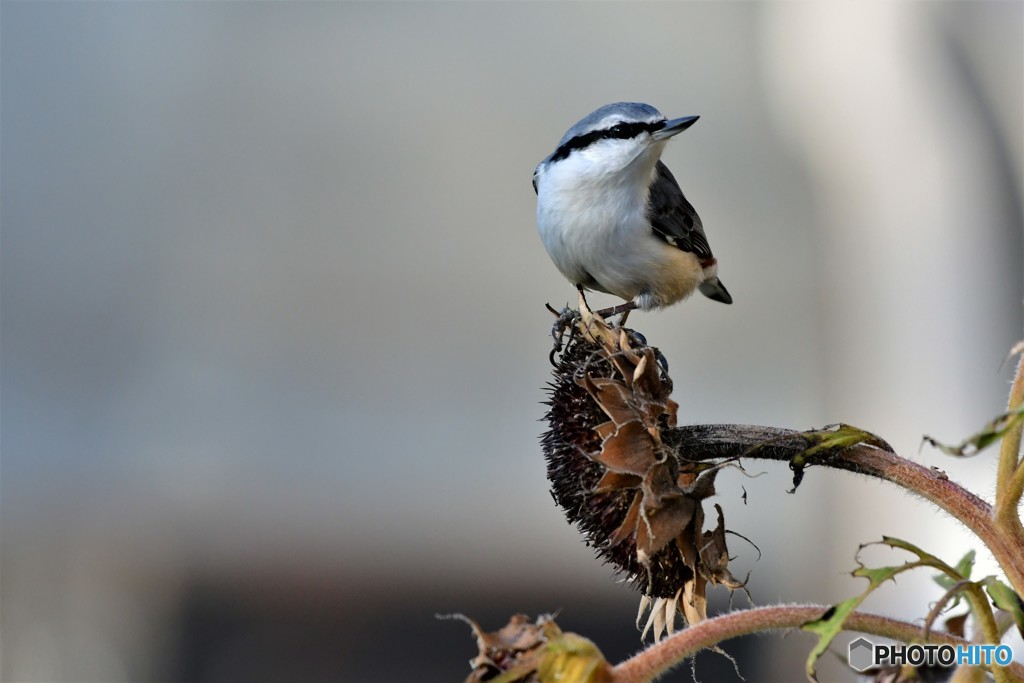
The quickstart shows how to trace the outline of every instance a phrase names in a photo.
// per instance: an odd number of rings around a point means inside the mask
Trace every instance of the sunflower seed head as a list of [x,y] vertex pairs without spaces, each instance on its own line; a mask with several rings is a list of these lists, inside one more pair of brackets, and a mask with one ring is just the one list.
[[571,523],[576,525],[601,559],[625,575],[642,594],[641,613],[651,607],[646,630],[652,629],[656,638],[673,629],[677,609],[689,624],[706,618],[706,585],[722,583],[732,588],[744,585],[729,574],[723,512],[717,505],[717,527],[705,533],[702,501],[714,494],[714,479],[721,466],[683,459],[672,447],[678,407],[671,397],[672,383],[660,353],[635,331],[611,326],[581,305],[581,316],[567,343],[553,355],[554,378],[548,387],[547,431],[541,437],[552,495]]

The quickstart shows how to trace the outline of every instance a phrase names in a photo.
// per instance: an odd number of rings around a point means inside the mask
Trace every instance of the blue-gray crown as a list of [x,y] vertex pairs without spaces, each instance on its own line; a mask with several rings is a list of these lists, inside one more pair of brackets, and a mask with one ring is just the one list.
[[654,107],[645,103],[627,102],[619,102],[605,105],[592,112],[572,126],[565,134],[559,142],[559,147],[573,138],[594,130],[606,119],[618,119],[615,121],[610,120],[600,127],[605,128],[615,124],[624,122],[653,123],[666,120],[664,116]]
[[571,127],[561,139],[557,148],[545,161],[556,161],[568,157],[572,151],[584,148],[596,141],[609,138],[626,139],[634,137],[644,132],[651,133],[664,127],[666,119],[657,109],[648,104],[631,102],[619,102],[602,106],[582,119]]

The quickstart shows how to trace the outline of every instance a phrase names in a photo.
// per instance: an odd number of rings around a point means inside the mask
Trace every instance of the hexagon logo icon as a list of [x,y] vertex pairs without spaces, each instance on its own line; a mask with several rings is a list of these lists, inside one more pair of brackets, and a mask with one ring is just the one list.
[[874,662],[873,652],[874,648],[871,642],[860,636],[849,644],[849,654],[848,659],[850,666],[858,672],[862,672],[872,666]]

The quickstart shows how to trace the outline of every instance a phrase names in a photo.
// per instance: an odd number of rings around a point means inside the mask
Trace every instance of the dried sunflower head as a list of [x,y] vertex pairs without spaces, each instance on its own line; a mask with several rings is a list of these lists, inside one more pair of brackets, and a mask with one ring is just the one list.
[[663,629],[672,630],[677,607],[689,623],[706,619],[706,585],[721,583],[735,589],[744,586],[729,573],[723,512],[718,507],[718,527],[705,533],[702,500],[714,494],[714,479],[722,464],[686,459],[672,446],[678,406],[670,397],[672,385],[663,357],[640,334],[628,329],[611,327],[581,304],[581,315],[564,348],[553,354],[554,380],[548,387],[547,430],[542,437],[552,495],[600,558],[625,574],[642,594],[641,613],[651,607],[648,624],[659,638]]

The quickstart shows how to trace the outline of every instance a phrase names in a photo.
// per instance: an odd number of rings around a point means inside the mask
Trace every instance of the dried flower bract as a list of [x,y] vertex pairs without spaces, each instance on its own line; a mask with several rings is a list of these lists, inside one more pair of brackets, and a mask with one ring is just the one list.
[[507,625],[495,632],[486,632],[474,621],[462,615],[451,615],[469,624],[477,641],[479,653],[470,663],[474,670],[464,683],[544,683],[548,681],[558,681],[562,683],[606,683],[611,680],[610,666],[596,646],[589,640],[573,633],[564,633],[550,616],[542,616],[532,623],[526,615],[518,614],[512,617]]
[[645,631],[652,628],[656,639],[673,628],[678,609],[688,624],[706,619],[706,585],[723,584],[733,589],[744,586],[729,573],[723,512],[717,505],[717,527],[705,533],[702,501],[714,494],[714,479],[723,464],[686,460],[666,443],[676,425],[678,406],[670,397],[672,385],[663,356],[635,331],[610,325],[588,309],[581,298],[579,319],[569,331],[568,340],[553,356],[555,380],[549,385],[548,431],[541,437],[554,499],[601,558],[629,577],[635,587],[642,592],[641,613],[650,610]]

